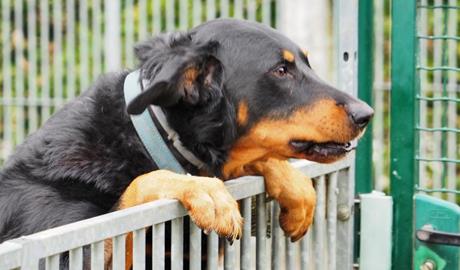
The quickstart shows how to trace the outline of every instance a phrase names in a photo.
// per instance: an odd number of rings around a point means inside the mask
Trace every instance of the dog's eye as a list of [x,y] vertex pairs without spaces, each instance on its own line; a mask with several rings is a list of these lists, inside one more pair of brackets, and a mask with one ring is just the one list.
[[284,77],[288,75],[288,70],[286,66],[284,65],[282,65],[278,67],[272,72],[278,77]]

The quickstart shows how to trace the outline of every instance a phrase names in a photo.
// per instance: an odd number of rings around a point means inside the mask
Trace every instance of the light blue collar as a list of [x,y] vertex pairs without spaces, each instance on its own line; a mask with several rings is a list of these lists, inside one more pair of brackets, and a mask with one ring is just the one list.
[[[149,154],[160,170],[161,169],[167,169],[179,173],[185,173],[184,169],[171,152],[157,128],[150,115],[147,108],[144,112],[138,115],[130,115],[133,124],[138,135]],[[139,70],[131,72],[125,79],[124,84],[124,93],[126,105],[143,91],[139,77]],[[190,155],[195,162],[199,160],[191,153],[183,147],[179,140],[177,133],[171,134],[172,130],[168,125],[165,130],[168,134],[169,139],[174,139],[173,144],[180,154],[181,153],[190,163]],[[157,107],[152,110],[156,115],[160,113],[157,118],[163,118],[157,120],[165,122],[165,118],[160,108]],[[191,163],[199,168],[203,165],[202,163],[197,165],[192,162]],[[179,148],[176,146],[180,144]],[[180,149],[181,146],[184,149]]]

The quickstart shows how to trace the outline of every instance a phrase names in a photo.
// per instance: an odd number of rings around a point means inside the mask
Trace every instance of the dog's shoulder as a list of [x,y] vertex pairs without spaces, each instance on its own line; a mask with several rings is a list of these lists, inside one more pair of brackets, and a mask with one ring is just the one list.
[[84,92],[77,98],[71,101],[58,111],[38,130],[29,136],[17,149],[4,166],[3,173],[3,178],[27,178],[28,180],[53,183],[57,183],[63,179],[77,183],[94,185],[99,189],[106,192],[119,194],[133,177],[152,169],[149,161],[136,135],[127,113],[123,93],[123,83],[128,72],[103,74]]

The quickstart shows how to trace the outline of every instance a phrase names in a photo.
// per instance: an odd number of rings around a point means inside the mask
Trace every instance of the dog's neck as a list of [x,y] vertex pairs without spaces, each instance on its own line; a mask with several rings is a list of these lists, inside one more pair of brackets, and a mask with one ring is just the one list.
[[172,151],[175,157],[182,163],[187,162],[194,166],[199,171],[205,170],[206,165],[182,144],[179,134],[170,126],[167,120],[166,116],[160,106],[151,105],[150,107],[152,114],[153,119],[156,126],[165,141],[168,145]]
[[[158,169],[167,169],[183,173],[187,172],[196,173],[205,169],[205,164],[198,159],[195,155],[183,146],[178,134],[174,129],[170,127],[165,115],[160,107],[155,106],[151,106],[139,115],[131,115],[131,120],[138,135],[148,154]],[[124,84],[124,93],[126,104],[129,104],[133,98],[141,93],[145,82],[139,80],[139,71],[134,71],[126,76]]]

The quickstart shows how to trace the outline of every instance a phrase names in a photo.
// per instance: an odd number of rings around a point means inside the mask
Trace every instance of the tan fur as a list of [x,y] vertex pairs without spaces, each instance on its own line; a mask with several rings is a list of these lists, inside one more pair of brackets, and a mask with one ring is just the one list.
[[294,168],[286,161],[272,158],[256,162],[251,165],[251,169],[264,176],[266,192],[273,198],[279,202],[281,209],[281,213],[279,218],[282,229],[290,236],[292,241],[300,239],[307,231],[312,222],[316,203],[316,194],[311,179],[306,176],[301,172]]
[[244,126],[247,124],[248,118],[248,106],[246,101],[243,101],[239,103],[238,108],[237,117],[237,121],[238,125],[243,126]]
[[228,192],[222,181],[216,178],[202,177],[178,174],[165,170],[158,170],[138,177],[130,184],[121,198],[120,203],[120,209],[131,207],[143,203],[160,199],[176,199],[180,201],[189,212],[191,218],[199,227],[205,230],[214,230],[220,235],[232,238],[240,237],[241,229],[242,219],[238,209],[238,204]]
[[290,51],[285,49],[285,50],[282,51],[283,57],[286,61],[291,62],[291,63],[294,62],[295,58],[294,54]]
[[[233,239],[241,236],[242,230],[242,220],[236,200],[230,195],[222,181],[216,178],[203,177],[184,175],[175,173],[165,170],[158,170],[140,176],[133,180],[121,197],[119,205],[119,209],[123,209],[135,206],[143,203],[161,199],[178,199],[188,211],[191,218],[200,228],[206,231],[214,230],[218,235]],[[132,236],[128,235],[126,243],[127,265],[132,263]]]
[[255,161],[269,157],[283,160],[294,157],[307,159],[322,162],[332,162],[342,157],[340,156],[321,157],[315,156],[308,156],[304,154],[294,152],[288,143],[292,140],[300,140],[313,141],[318,143],[325,142],[332,142],[345,143],[351,140],[357,136],[359,131],[352,126],[345,110],[342,106],[338,106],[333,100],[326,99],[315,102],[315,105],[305,108],[301,108],[294,112],[290,116],[281,119],[267,118],[260,121],[253,126],[246,135],[239,139],[229,153],[229,158],[223,168],[223,174],[225,179],[241,176],[246,174],[245,166]]
[[186,87],[191,87],[195,81],[198,76],[198,69],[195,67],[190,67],[186,69],[183,76],[184,80],[184,83]]

